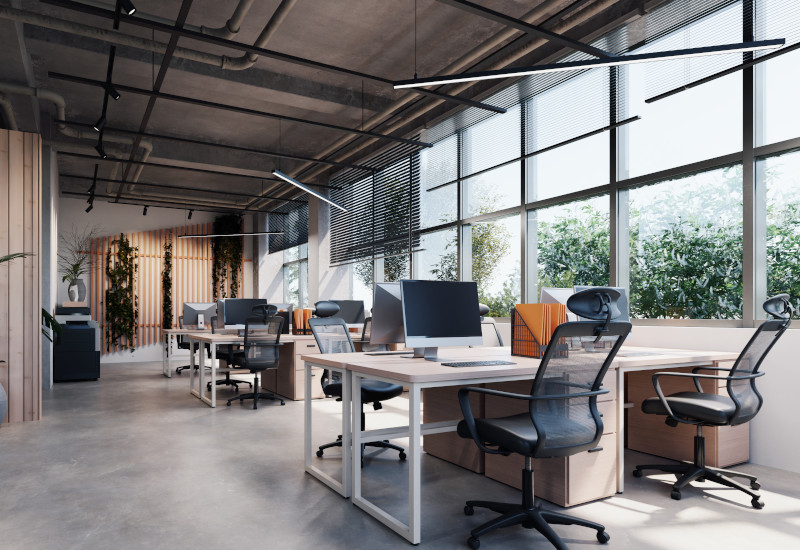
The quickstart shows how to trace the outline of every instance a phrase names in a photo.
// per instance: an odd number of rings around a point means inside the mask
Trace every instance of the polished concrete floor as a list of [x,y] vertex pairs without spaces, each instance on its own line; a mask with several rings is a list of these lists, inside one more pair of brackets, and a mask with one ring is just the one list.
[[[162,378],[160,362],[103,366],[99,382],[60,383],[44,394],[43,421],[0,427],[0,548],[4,550],[67,549],[367,548],[371,549],[406,548],[411,545],[303,472],[303,402],[264,403],[255,411],[248,405],[210,409],[188,394],[188,376]],[[725,487],[685,490],[681,502],[669,499],[669,475],[627,480],[625,494],[570,509],[570,513],[605,524],[611,539],[608,549],[800,549],[800,475],[747,464],[740,469],[757,473],[763,486],[764,510],[752,510],[747,497]],[[491,518],[491,513],[478,511],[472,518],[462,515],[463,501],[472,498],[517,501],[517,491],[429,456],[423,461],[423,548],[464,548],[469,529]],[[373,498],[386,502],[398,513],[405,510],[407,467],[388,451],[368,456],[365,485]],[[551,548],[539,534],[516,527],[483,536],[481,549]],[[323,418],[313,436],[317,444],[336,435],[335,401],[315,402],[315,409]],[[570,548],[601,548],[591,530],[556,526]],[[385,411],[368,413],[368,424],[391,423],[403,417],[403,398],[388,402]],[[337,467],[337,450],[330,451],[323,460],[326,467]],[[650,462],[652,458],[629,452],[627,463]],[[219,397],[234,395],[230,390],[220,390]]]

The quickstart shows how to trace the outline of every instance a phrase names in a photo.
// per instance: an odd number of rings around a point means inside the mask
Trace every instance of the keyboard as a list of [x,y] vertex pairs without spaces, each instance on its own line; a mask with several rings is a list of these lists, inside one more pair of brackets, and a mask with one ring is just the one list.
[[477,367],[484,366],[507,365],[512,365],[517,364],[509,361],[497,360],[484,360],[482,361],[472,361],[454,362],[442,363],[443,366],[456,367]]

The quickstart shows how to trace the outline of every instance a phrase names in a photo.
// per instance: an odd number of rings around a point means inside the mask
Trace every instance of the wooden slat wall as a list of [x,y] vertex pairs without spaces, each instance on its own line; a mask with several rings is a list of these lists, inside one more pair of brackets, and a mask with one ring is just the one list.
[[41,154],[41,139],[39,135],[0,129],[0,243],[0,255],[18,252],[29,252],[35,255],[0,264],[0,359],[7,362],[0,365],[0,381],[8,395],[7,423],[41,419],[41,274],[40,264]]
[[[212,239],[177,239],[179,235],[188,234],[193,235],[210,233],[213,229],[213,222],[189,226],[125,234],[133,246],[138,247],[137,294],[139,298],[139,320],[134,343],[135,347],[157,344],[162,341],[161,327],[162,309],[161,273],[163,268],[163,248],[165,241],[171,238],[173,243],[172,293],[173,327],[178,327],[178,316],[182,314],[183,302],[212,302],[211,274],[213,263]],[[108,283],[105,273],[106,255],[110,245],[118,235],[92,239],[90,252],[91,262],[90,270],[91,314],[100,326],[103,336],[102,353],[121,351],[121,346],[106,351],[107,335],[103,302]],[[111,251],[116,253],[116,245]],[[240,270],[239,281],[243,275]]]

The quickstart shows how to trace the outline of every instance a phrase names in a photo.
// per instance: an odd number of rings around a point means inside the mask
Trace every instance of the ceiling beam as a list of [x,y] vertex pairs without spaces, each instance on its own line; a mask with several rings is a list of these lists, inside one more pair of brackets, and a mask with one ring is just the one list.
[[[242,107],[156,91],[118,84],[113,84],[114,88],[120,91],[171,101],[256,116],[311,125],[349,133],[384,139],[424,147],[432,147],[432,144],[417,140],[393,136],[370,131],[366,131],[327,123],[319,122]],[[48,77],[80,84],[101,87],[106,83],[101,81],[55,72],[48,72]]]
[[[201,33],[187,29],[158,22],[142,19],[122,13],[119,18],[124,23],[199,41],[223,47],[254,54],[314,69],[348,75],[385,84],[392,85],[393,81],[389,79],[315,61]],[[408,91],[487,110],[498,113],[506,113],[505,109],[476,101],[431,90],[419,89],[413,89]],[[43,3],[54,5],[68,9],[108,19],[114,19],[113,11],[68,0],[42,0]]]
[[[232,211],[235,212],[242,212],[271,214],[271,212],[266,212],[247,208],[229,207],[210,207],[207,205],[196,205],[194,204],[141,197],[117,197],[113,195],[95,194],[93,199],[106,199],[106,202],[118,204],[124,204],[140,206],[152,206],[183,210],[190,210],[227,213]],[[87,194],[83,192],[60,191],[62,195],[82,197],[86,198]]]
[[133,182],[129,181],[123,181],[114,179],[97,177],[85,176],[74,174],[65,174],[61,173],[59,177],[106,182],[121,184],[129,184],[139,186],[169,189],[205,193],[221,194],[224,195],[251,198],[268,198],[271,200],[300,203],[305,204],[306,201],[276,197],[276,196],[236,192],[225,190],[207,189],[188,186],[177,185],[137,181]]
[[610,53],[579,41],[571,39],[537,26],[465,0],[436,0],[447,5],[482,17],[522,31],[530,35],[546,39],[557,44],[601,58],[615,57]]

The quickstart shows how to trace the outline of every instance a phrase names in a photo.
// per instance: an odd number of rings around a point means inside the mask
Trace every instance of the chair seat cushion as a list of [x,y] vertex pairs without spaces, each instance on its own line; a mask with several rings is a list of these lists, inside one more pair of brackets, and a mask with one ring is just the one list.
[[[512,416],[488,419],[482,418],[475,419],[477,433],[482,442],[497,446],[502,450],[529,456],[560,456],[581,451],[579,447],[576,451],[576,446],[591,446],[594,442],[597,432],[595,424],[589,417],[584,424],[557,414],[537,413],[536,417],[545,433],[546,439],[546,448],[540,449],[538,454],[534,455],[534,449],[538,441],[539,437],[528,412]],[[457,426],[457,433],[463,438],[472,438],[466,423],[463,419]],[[561,448],[565,452],[558,452]]]
[[[680,418],[699,421],[713,425],[725,425],[730,423],[735,411],[735,404],[729,396],[697,392],[680,392],[665,397],[673,413]],[[642,404],[642,411],[649,414],[667,415],[667,411],[657,396],[645,400]]]
[[[366,403],[382,401],[390,399],[399,396],[403,390],[402,386],[381,381],[367,380],[362,380],[362,402]],[[324,389],[325,394],[330,397],[342,397],[342,385],[339,383],[333,383],[327,385]]]

